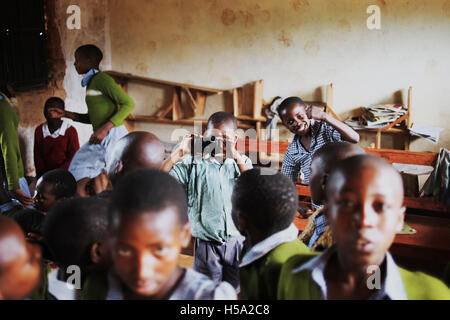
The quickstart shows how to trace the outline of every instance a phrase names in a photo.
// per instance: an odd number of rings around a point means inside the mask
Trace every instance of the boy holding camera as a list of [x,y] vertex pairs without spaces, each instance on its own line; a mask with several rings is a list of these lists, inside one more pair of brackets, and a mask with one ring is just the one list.
[[175,148],[170,158],[165,161],[162,168],[173,176],[185,187],[188,198],[189,212],[189,218],[192,224],[192,234],[195,238],[194,251],[194,270],[207,275],[216,282],[227,281],[237,288],[239,284],[239,258],[243,243],[242,237],[233,222],[231,214],[231,196],[235,182],[242,172],[252,168],[250,159],[236,150],[237,134],[237,120],[232,114],[224,112],[216,112],[208,120],[207,129],[203,137],[188,135],[184,137],[180,145]]

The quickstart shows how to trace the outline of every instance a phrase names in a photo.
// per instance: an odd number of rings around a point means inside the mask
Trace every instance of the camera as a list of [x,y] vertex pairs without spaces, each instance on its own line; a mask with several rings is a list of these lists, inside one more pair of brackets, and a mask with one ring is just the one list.
[[217,154],[223,153],[223,140],[214,136],[208,137],[204,137],[194,136],[194,137],[191,142],[191,153],[192,155],[203,154],[209,154],[213,157]]

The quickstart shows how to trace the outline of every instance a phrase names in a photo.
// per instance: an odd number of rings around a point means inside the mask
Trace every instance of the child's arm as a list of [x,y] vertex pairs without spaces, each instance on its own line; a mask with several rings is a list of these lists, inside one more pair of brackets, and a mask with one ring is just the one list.
[[183,137],[183,139],[180,144],[175,147],[172,152],[169,158],[164,161],[161,167],[161,170],[166,172],[170,172],[174,165],[176,163],[182,159],[185,154],[190,154],[190,148],[193,137],[191,134],[188,134]]
[[359,143],[359,134],[350,127],[344,123],[336,119],[332,116],[316,107],[311,107],[307,109],[307,114],[310,119],[314,119],[324,121],[332,126],[340,133],[344,140],[353,143]]
[[236,162],[238,166],[241,173],[242,173],[248,170],[252,169],[252,165],[250,160],[248,158],[247,160],[237,151],[235,142],[234,144],[233,142],[232,145],[231,149],[233,158]]
[[112,77],[104,73],[99,73],[96,77],[101,76],[102,80],[97,82],[97,87],[103,94],[111,99],[118,107],[117,112],[101,127],[95,131],[91,137],[90,143],[100,143],[105,137],[109,131],[109,130],[122,124],[124,120],[128,117],[135,107],[135,103],[123,89],[119,87]]

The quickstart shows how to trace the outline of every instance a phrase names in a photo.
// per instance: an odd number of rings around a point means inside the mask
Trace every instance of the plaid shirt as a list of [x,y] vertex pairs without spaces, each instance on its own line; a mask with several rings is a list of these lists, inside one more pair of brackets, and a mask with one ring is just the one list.
[[309,184],[311,162],[314,152],[329,142],[342,141],[341,135],[335,128],[326,122],[311,120],[311,129],[312,135],[310,149],[309,151],[306,150],[300,141],[301,136],[295,135],[293,140],[289,146],[286,152],[282,166],[281,172],[288,177],[295,183],[297,182],[300,172],[303,172],[304,178],[301,184]]

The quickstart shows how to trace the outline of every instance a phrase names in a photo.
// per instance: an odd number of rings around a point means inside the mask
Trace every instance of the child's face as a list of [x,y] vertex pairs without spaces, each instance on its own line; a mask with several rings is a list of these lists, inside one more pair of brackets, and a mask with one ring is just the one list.
[[45,181],[41,178],[37,182],[34,198],[33,198],[36,209],[42,212],[47,212],[59,201],[53,193],[53,186]]
[[133,292],[140,295],[150,297],[162,292],[171,288],[166,288],[170,278],[178,264],[179,255],[182,247],[187,247],[190,240],[190,224],[181,227],[174,207],[167,207],[158,213],[136,215],[123,221],[111,239],[111,252],[114,268],[116,272],[126,286]]
[[[229,150],[232,144],[235,145],[237,141],[237,136],[235,124],[230,120],[223,123],[208,129],[206,131],[204,136],[207,137],[215,136],[217,138],[222,140],[222,146],[224,150]],[[224,154],[215,154],[220,157],[225,155]],[[230,144],[227,149],[227,143]]]
[[74,65],[76,70],[78,74],[82,75],[85,74],[91,69],[95,67],[90,59],[84,55],[77,51],[75,53],[75,60]]
[[307,115],[305,107],[297,103],[291,105],[283,110],[280,115],[283,125],[288,128],[290,132],[300,135],[304,135],[308,133],[310,126],[310,120]]
[[48,122],[56,119],[60,119],[63,117],[61,113],[56,113],[58,112],[53,111],[53,109],[58,109],[64,111],[64,109],[56,106],[50,105],[48,105],[44,107],[44,116]]
[[39,246],[27,242],[19,237],[11,236],[10,239],[4,239],[0,245],[0,251],[3,256],[8,255],[8,252],[14,255],[14,258],[1,267],[3,272],[3,276],[0,276],[0,299],[22,299],[32,292],[40,284],[41,266],[41,254]]
[[328,213],[328,219],[336,244],[340,261],[349,266],[366,270],[368,265],[379,265],[383,262],[385,255],[392,243],[397,232],[402,229],[405,208],[402,207],[403,197],[401,178],[395,179],[394,172],[385,168],[377,168],[373,166],[364,168],[347,177],[342,174],[337,178],[334,186],[327,190]]

